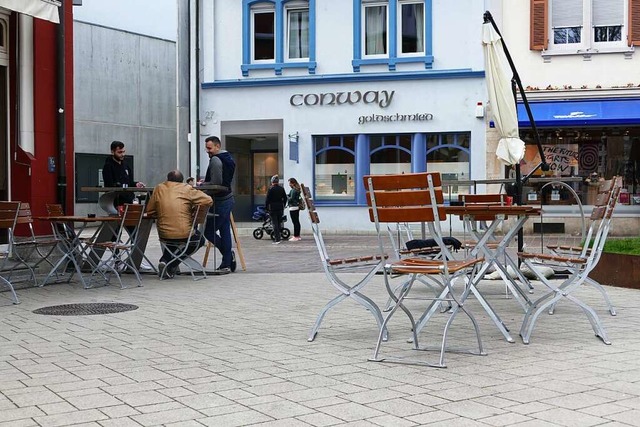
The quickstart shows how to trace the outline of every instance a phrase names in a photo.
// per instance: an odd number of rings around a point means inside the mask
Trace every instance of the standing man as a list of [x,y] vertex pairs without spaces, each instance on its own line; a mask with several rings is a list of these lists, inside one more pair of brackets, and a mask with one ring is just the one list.
[[281,221],[287,201],[287,195],[284,189],[279,184],[279,177],[275,174],[271,179],[271,186],[268,191],[266,197],[265,204],[270,216],[273,228],[273,236],[275,240],[272,244],[280,244],[281,240]]
[[221,140],[215,136],[211,136],[205,139],[205,148],[210,160],[205,177],[204,184],[223,185],[227,190],[210,193],[214,201],[205,230],[205,236],[222,253],[222,261],[217,271],[221,273],[235,272],[236,268],[235,254],[232,250],[232,244],[230,224],[230,217],[234,202],[234,198],[231,188],[235,170],[235,163],[230,153],[221,149]]
[[[173,278],[180,262],[173,254],[181,253],[192,231],[193,214],[196,206],[205,206],[209,208],[213,202],[211,197],[187,184],[183,184],[184,176],[179,170],[174,170],[168,173],[166,181],[156,186],[146,208],[147,214],[151,216],[156,216],[157,228],[159,236],[164,242],[166,247],[158,264],[158,273],[161,278]],[[196,231],[193,240],[181,258],[183,259],[197,251],[204,243],[204,237],[200,236],[201,231]]]
[[[127,187],[145,187],[144,183],[134,181],[132,172],[130,168],[125,162],[125,155],[126,151],[122,142],[114,140],[111,144],[111,156],[106,158],[102,171],[103,181],[105,187],[121,187],[126,184]],[[122,206],[126,203],[132,203],[135,197],[134,192],[119,192],[114,199],[114,207]]]

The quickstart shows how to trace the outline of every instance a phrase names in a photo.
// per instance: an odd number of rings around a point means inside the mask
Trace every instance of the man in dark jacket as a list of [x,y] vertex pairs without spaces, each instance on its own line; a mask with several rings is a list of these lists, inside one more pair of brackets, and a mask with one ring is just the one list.
[[284,189],[279,184],[279,179],[277,175],[274,175],[271,179],[271,186],[268,191],[266,197],[265,204],[270,216],[273,228],[273,235],[276,240],[272,243],[278,245],[281,241],[281,221],[287,201],[287,195]]
[[230,153],[221,149],[221,140],[215,136],[211,136],[205,139],[205,148],[210,160],[205,177],[204,184],[223,185],[227,190],[210,193],[214,201],[205,229],[205,237],[222,253],[222,260],[220,266],[216,269],[221,273],[235,272],[236,266],[235,255],[232,250],[232,244],[230,224],[231,211],[234,205],[234,198],[231,187],[235,169],[235,163]]
[[[131,169],[125,162],[125,155],[126,151],[122,142],[114,140],[111,144],[111,156],[105,159],[105,163],[102,170],[103,182],[104,187],[123,187],[124,184],[128,187],[145,187],[144,183],[134,181]],[[128,203],[132,203],[135,197],[134,192],[119,192],[114,200],[114,208]]]

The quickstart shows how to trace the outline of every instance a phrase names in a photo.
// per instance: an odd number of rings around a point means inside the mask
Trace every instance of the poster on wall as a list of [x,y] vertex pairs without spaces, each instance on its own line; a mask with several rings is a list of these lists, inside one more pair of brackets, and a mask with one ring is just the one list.
[[[569,176],[576,175],[578,171],[578,163],[579,159],[578,152],[578,144],[562,144],[544,145],[542,146],[546,161],[550,165],[550,169],[549,173],[556,176]],[[524,175],[529,174],[540,162],[540,156],[536,145],[527,145],[525,148],[525,155],[521,164],[521,170]],[[541,175],[544,173],[539,168],[534,175]]]

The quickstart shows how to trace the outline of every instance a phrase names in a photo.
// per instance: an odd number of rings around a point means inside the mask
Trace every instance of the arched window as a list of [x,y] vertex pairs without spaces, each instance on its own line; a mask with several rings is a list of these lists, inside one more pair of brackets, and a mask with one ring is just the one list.
[[[454,133],[432,134],[427,135],[427,151],[426,164],[428,172],[440,172],[444,181],[456,181],[469,180],[470,176],[470,133]],[[464,186],[460,187],[453,185],[449,187],[450,194],[468,194],[469,188]]]
[[370,157],[370,174],[386,174],[411,173],[411,135],[373,135],[369,137]]
[[355,171],[355,136],[318,136],[314,138],[314,143],[316,156],[315,163],[315,199],[329,201],[354,201],[356,188],[354,179]]

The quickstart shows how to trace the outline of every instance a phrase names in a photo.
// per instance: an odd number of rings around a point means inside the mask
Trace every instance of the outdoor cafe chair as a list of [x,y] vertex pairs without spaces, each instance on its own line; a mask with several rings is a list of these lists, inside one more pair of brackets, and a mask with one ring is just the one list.
[[[585,283],[587,283],[588,275],[598,263],[609,231],[612,216],[619,193],[621,182],[619,176],[609,181],[604,181],[601,185],[590,218],[591,224],[579,252],[574,254],[542,253],[532,253],[524,252],[518,253],[519,257],[548,289],[546,293],[533,302],[526,313],[520,330],[520,334],[524,343],[528,344],[539,316],[547,309],[553,310],[557,303],[566,299],[575,304],[584,312],[596,336],[602,340],[607,346],[611,344],[603,325],[594,309],[573,294]],[[535,268],[540,265],[569,271],[568,277],[557,284],[547,279],[543,273]],[[559,316],[554,316],[554,321],[559,321]]]
[[[622,185],[622,178],[618,176],[612,179],[601,182],[598,188],[597,199],[599,194],[604,193],[610,194],[609,203],[613,204],[612,208],[614,208],[619,196]],[[587,275],[583,285],[588,285],[600,292],[604,300],[608,310],[611,316],[617,316],[616,311],[606,290],[600,283]],[[547,245],[546,248],[550,250],[552,254],[563,256],[579,256],[583,251],[583,246]],[[593,234],[593,227],[599,223],[592,221],[589,230],[588,234]],[[610,215],[606,220],[605,226],[609,228],[612,217]],[[556,305],[550,307],[549,313],[553,314]],[[584,241],[586,234],[582,236],[582,241]],[[587,253],[591,250],[587,247]]]
[[[344,258],[332,258],[329,254],[319,225],[320,221],[319,216],[309,189],[301,183],[302,196],[306,205],[315,242],[326,277],[339,294],[328,302],[322,309],[318,315],[316,321],[309,334],[308,341],[313,341],[327,312],[348,297],[366,309],[373,315],[378,326],[382,330],[381,334],[386,340],[386,330],[382,325],[383,321],[381,311],[374,301],[362,293],[363,288],[382,268],[388,255],[382,254],[377,254]],[[347,283],[342,273],[361,273],[359,280],[354,284]]]
[[[126,288],[119,273],[128,271],[134,274],[138,283],[138,286],[142,286],[140,274],[133,260],[132,255],[137,244],[139,235],[138,230],[142,221],[144,214],[145,205],[137,204],[125,204],[123,216],[116,233],[116,237],[114,241],[91,241],[84,243],[89,250],[85,259],[91,264],[92,270],[88,287],[96,275],[102,276],[106,283],[109,284],[111,275],[115,275],[122,289]],[[131,230],[127,232],[127,227]],[[95,259],[97,262],[91,261]]]
[[[375,224],[380,252],[385,251],[387,236],[382,225],[389,223],[409,223],[426,224],[432,237],[437,243],[442,255],[439,259],[428,259],[416,257],[401,259],[391,263],[383,269],[385,286],[395,304],[385,317],[371,361],[385,361],[423,365],[435,367],[445,367],[445,351],[457,351],[447,346],[448,331],[461,310],[471,322],[477,342],[477,350],[466,350],[461,352],[479,355],[485,355],[476,319],[464,304],[476,279],[474,273],[476,266],[483,262],[483,258],[469,258],[456,261],[444,241],[440,222],[446,219],[440,173],[407,173],[409,174],[373,175],[364,177],[370,220]],[[448,317],[443,328],[439,348],[439,359],[434,363],[417,358],[389,356],[384,358],[380,355],[383,336],[391,319],[399,309],[403,311],[409,320],[412,333],[412,350],[428,350],[419,344],[417,324],[407,302],[412,300],[431,301],[424,311],[423,316],[441,303],[448,302],[452,304],[452,308],[446,313]],[[418,277],[427,275],[440,283],[444,290],[439,296],[412,296],[412,288]],[[396,297],[391,285],[391,280],[394,274],[407,274],[411,277]],[[464,278],[464,288],[461,292],[454,289],[454,282],[459,278]]]
[[161,281],[167,278],[166,272],[170,265],[176,262],[187,267],[194,281],[207,278],[206,270],[203,265],[191,257],[189,253],[193,251],[194,246],[200,248],[204,242],[202,241],[209,211],[209,206],[199,205],[194,208],[192,215],[192,222],[190,235],[185,242],[178,242],[171,240],[159,239],[162,251],[171,254],[171,259],[167,261],[163,268],[157,269]]
[[[30,272],[34,284],[38,285],[36,274],[36,270],[40,264],[44,262],[48,263],[51,269],[55,265],[50,259],[51,255],[55,250],[59,242],[58,238],[49,236],[40,237],[35,234],[33,226],[33,219],[30,204],[21,202],[16,223],[16,229],[10,231],[10,240],[12,247],[12,251],[17,262],[14,267],[22,265]],[[18,236],[16,230],[20,230],[20,228],[26,229],[26,236]]]
[[[14,263],[16,262],[11,259],[11,244],[6,244],[4,245],[0,245],[0,283],[4,284],[8,287],[12,294],[14,304],[19,304],[19,300],[17,296],[14,288],[10,280],[11,273],[14,269]],[[0,233],[5,234],[10,238],[12,232],[15,228],[17,220],[20,202],[14,202],[0,201]]]

